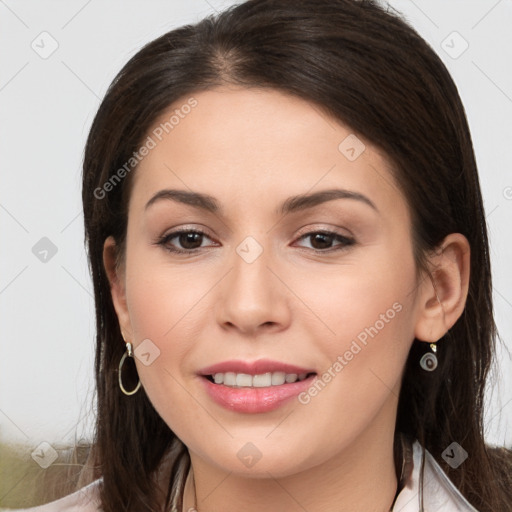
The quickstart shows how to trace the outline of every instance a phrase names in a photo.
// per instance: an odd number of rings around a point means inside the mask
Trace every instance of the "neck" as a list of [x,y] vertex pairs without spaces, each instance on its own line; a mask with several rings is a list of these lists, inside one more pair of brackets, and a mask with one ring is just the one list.
[[229,472],[223,472],[191,453],[191,470],[187,478],[184,493],[183,512],[195,511],[200,512],[221,510],[225,512],[233,512],[243,510],[249,512],[261,511],[276,512],[284,510],[288,512],[352,512],[389,512],[396,494],[397,482],[393,454],[393,430],[384,432],[370,428],[342,451],[326,461],[307,470],[280,478],[249,478]]

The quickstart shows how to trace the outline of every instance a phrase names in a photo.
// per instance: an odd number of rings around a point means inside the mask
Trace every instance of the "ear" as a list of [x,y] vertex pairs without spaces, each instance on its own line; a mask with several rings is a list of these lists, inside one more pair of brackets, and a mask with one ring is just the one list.
[[469,286],[470,266],[470,248],[469,243],[465,236],[459,233],[452,233],[446,237],[429,260],[431,264],[431,277],[423,280],[420,288],[419,299],[419,315],[416,322],[415,331],[415,338],[431,343],[441,339],[456,322],[464,310]]
[[127,342],[132,340],[132,329],[126,300],[125,273],[124,263],[118,265],[118,255],[119,249],[113,237],[109,236],[104,242],[103,255],[103,261],[106,273],[109,281],[113,304],[116,312],[123,337]]

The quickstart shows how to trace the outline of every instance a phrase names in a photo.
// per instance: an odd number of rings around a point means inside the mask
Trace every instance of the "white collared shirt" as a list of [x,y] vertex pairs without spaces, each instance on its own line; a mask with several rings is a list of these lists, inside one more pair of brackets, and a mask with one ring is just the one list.
[[[451,481],[427,449],[425,451],[425,463],[423,481],[423,512],[478,512],[464,497]],[[422,448],[419,442],[415,441],[412,446],[413,468],[410,477],[396,499],[392,512],[421,512],[420,503],[419,489]]]
[[[461,494],[429,452],[425,450],[424,484],[423,491],[423,512],[478,512]],[[102,479],[98,479],[87,486],[71,494],[53,502],[33,508],[19,510],[15,512],[101,512],[99,494],[99,484]],[[421,512],[420,503],[419,488],[422,448],[417,440],[412,444],[412,460],[413,464],[412,471],[407,482],[397,497],[391,512]],[[0,509],[0,512],[8,512],[12,509]]]

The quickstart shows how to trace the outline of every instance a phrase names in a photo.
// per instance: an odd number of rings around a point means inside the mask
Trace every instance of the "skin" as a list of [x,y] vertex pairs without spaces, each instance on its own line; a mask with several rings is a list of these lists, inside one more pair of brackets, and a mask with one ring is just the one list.
[[[415,337],[426,342],[438,341],[462,314],[467,294],[469,274],[469,245],[461,234],[450,234],[432,257],[433,281],[424,275],[417,281],[413,253],[409,207],[391,175],[386,157],[360,136],[366,148],[356,160],[350,162],[337,147],[352,131],[308,102],[277,91],[224,87],[194,94],[199,104],[145,157],[136,170],[130,198],[125,258],[118,269],[115,265],[116,244],[111,237],[105,241],[104,260],[122,333],[135,347],[148,338],[161,352],[149,367],[136,358],[138,374],[147,395],[163,419],[189,449],[193,477],[187,481],[183,511],[194,505],[194,484],[199,511],[389,511],[397,487],[392,448],[400,381],[408,352]],[[268,358],[314,369],[320,375],[350,348],[351,342],[397,302],[401,308],[307,405],[294,399],[275,411],[247,415],[227,410],[212,401],[203,390],[196,372],[205,366],[231,359],[254,360]],[[379,211],[355,199],[335,199],[301,212],[279,215],[276,210],[287,197],[339,187],[366,195]],[[157,191],[167,188],[203,192],[216,197],[225,212],[213,214],[170,200],[157,201],[145,211],[145,205]],[[201,229],[208,233],[194,245],[184,246],[177,237],[166,245],[180,248],[201,246],[193,256],[174,254],[154,241],[178,228]],[[250,235],[264,248],[260,256],[249,265],[235,250]],[[335,239],[322,245],[313,236],[299,237],[326,229],[354,239],[355,243],[333,252],[343,244]],[[242,464],[236,453],[250,441],[262,455],[251,468]],[[173,104],[155,126],[186,102],[186,98]]]

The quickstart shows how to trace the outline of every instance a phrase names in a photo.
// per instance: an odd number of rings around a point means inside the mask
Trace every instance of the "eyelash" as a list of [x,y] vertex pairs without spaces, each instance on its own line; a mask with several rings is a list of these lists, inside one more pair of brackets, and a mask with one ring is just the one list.
[[[333,248],[323,250],[321,249],[305,249],[314,251],[314,253],[319,254],[331,253],[345,250],[350,246],[355,244],[355,239],[342,235],[338,233],[326,230],[314,230],[300,236],[297,240],[302,240],[316,234],[331,236],[342,244]],[[182,234],[192,233],[201,235],[210,238],[207,233],[201,230],[192,229],[174,231],[157,239],[156,244],[164,247],[168,251],[172,253],[179,254],[192,255],[201,249],[200,247],[193,249],[179,249],[168,245],[169,241]]]

